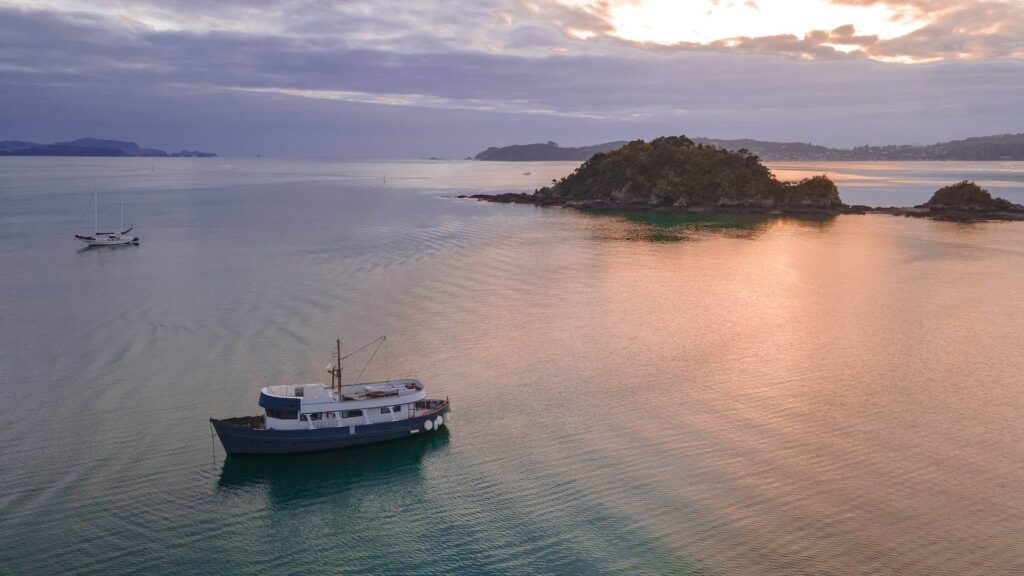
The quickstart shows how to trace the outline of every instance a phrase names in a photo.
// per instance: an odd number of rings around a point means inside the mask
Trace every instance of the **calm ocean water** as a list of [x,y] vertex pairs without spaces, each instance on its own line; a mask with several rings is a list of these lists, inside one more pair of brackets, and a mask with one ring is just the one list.
[[[571,171],[575,164],[149,159],[0,158],[0,574],[202,573],[373,574],[1019,574],[1024,572],[1024,356],[1024,223],[956,224],[873,215],[817,221],[619,217],[449,199],[451,194],[530,189]],[[207,418],[254,413],[260,385],[323,380],[335,336],[351,349],[383,333],[390,342],[367,377],[418,376],[432,395],[452,398],[454,417],[447,432],[376,447],[300,457],[227,459],[212,438]],[[801,164],[774,165],[785,179],[825,172],[836,178],[847,203],[918,204],[941,185],[970,177],[1014,201],[1024,201],[1024,163]],[[101,220],[115,225],[120,201],[143,239],[140,247],[82,251],[71,235],[91,227],[92,189],[100,190]]]

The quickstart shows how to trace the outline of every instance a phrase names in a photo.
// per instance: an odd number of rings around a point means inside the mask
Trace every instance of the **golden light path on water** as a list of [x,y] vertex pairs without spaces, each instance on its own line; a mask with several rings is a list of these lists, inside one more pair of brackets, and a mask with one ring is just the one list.
[[[847,215],[819,220],[672,214],[608,215],[452,198],[453,194],[529,190],[573,171],[576,162],[338,162],[327,160],[140,158],[0,158],[0,316],[11,329],[0,331],[0,574],[437,574],[943,575],[1024,573],[1024,467],[1021,333],[1024,329],[1024,223],[962,224],[878,215]],[[418,376],[432,396],[452,398],[454,417],[442,432],[360,450],[287,458],[227,458],[210,434],[208,417],[253,414],[262,384],[320,381],[334,338],[353,348],[382,334],[390,338],[365,378]],[[790,163],[770,165],[785,180],[822,172],[836,177],[845,202],[908,205],[924,201],[938,185],[971,178],[1014,202],[1024,202],[1024,163]],[[120,250],[81,250],[70,234],[91,222],[92,189],[100,190],[100,222],[115,221],[123,199],[143,244]]]

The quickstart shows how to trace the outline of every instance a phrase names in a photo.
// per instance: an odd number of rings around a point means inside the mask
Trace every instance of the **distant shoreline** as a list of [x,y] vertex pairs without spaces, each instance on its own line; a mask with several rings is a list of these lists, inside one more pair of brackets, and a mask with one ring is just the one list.
[[[714,146],[732,151],[747,151],[765,161],[974,161],[1024,161],[1024,134],[1004,134],[989,136],[975,137],[928,145],[901,145],[863,146],[846,149],[826,147],[809,143],[765,141],[749,139],[730,139],[692,138],[695,143]],[[623,140],[582,147],[562,147],[553,142],[487,148],[475,156],[475,160],[494,161],[585,161],[595,154],[618,149],[629,143]]]
[[202,158],[217,157],[216,153],[197,150],[185,150],[169,153],[160,149],[141,147],[134,142],[87,137],[71,141],[46,144],[17,140],[8,140],[0,141],[0,156],[37,157],[141,157],[148,158],[171,157],[195,157]]

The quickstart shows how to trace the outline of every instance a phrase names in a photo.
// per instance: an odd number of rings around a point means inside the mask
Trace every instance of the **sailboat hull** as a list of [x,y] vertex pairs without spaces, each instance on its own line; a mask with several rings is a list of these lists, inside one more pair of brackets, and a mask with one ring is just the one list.
[[139,243],[138,237],[109,236],[93,237],[87,237],[75,236],[78,240],[90,246],[98,247],[103,246],[112,246],[127,245],[131,244],[136,245]]

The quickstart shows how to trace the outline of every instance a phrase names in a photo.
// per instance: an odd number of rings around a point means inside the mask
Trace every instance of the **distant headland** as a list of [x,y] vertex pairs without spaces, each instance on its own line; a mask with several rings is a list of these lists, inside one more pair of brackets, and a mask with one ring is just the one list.
[[[730,140],[703,138],[692,138],[693,143],[715,146],[733,151],[746,150],[767,161],[977,161],[1024,160],[1024,134],[1005,134],[992,136],[976,137],[929,145],[902,145],[864,146],[847,149],[840,149],[799,142],[776,142],[747,139]],[[492,147],[476,155],[475,160],[500,161],[582,161],[599,152],[608,152],[625,146],[628,141],[617,141],[582,147],[560,147],[556,142]]]
[[624,146],[627,141],[616,141],[592,146],[576,147],[561,147],[551,140],[546,143],[519,145],[514,145],[503,147],[491,147],[475,156],[474,160],[495,161],[563,161],[586,160],[597,153],[610,151]]
[[844,205],[834,182],[824,174],[797,182],[780,182],[758,157],[747,150],[730,151],[717,146],[700,144],[684,136],[670,136],[649,141],[637,140],[607,152],[598,152],[569,175],[529,194],[515,193],[470,196],[484,201],[570,207],[593,211],[738,213],[801,216],[825,216],[874,212],[960,221],[996,220],[1024,220],[1024,207],[993,196],[972,182],[963,182],[940,189],[927,204],[910,208],[875,208]]
[[111,140],[88,137],[71,141],[46,144],[15,140],[8,140],[0,141],[0,156],[50,156],[105,157],[217,157],[216,153],[193,150],[182,150],[178,152],[169,153],[163,150],[151,148],[143,148],[134,142],[128,141]]

